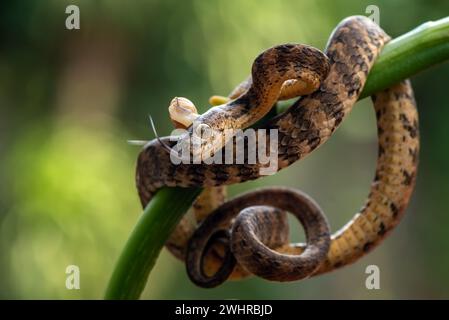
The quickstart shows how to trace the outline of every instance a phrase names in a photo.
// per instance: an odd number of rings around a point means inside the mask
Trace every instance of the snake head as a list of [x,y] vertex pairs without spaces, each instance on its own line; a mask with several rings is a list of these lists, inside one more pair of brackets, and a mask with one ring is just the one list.
[[225,142],[223,131],[218,128],[211,125],[200,120],[201,121],[194,121],[192,125],[178,138],[177,149],[182,151],[183,154],[189,151],[189,159],[191,155],[193,163],[200,163],[202,162],[209,163],[214,154],[224,146]]
[[185,153],[188,152],[196,163],[199,161],[206,161],[219,150],[223,147],[225,142],[224,135],[225,130],[221,127],[227,122],[222,119],[218,119],[224,116],[218,105],[202,115],[199,115],[195,106],[190,100],[180,97],[176,97],[170,102],[169,109],[170,118],[176,128],[181,129],[187,129],[177,138],[176,151],[182,153],[185,160]]
[[202,121],[195,121],[191,129],[191,139],[192,145],[191,154],[195,160],[199,159],[207,163],[209,159],[217,153],[225,144],[225,139],[224,130],[218,126],[214,126],[214,123],[209,123]]

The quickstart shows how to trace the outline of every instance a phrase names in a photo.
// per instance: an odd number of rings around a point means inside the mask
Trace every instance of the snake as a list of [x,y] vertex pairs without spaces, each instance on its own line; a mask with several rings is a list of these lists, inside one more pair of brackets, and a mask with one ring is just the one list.
[[[419,131],[418,114],[410,80],[404,80],[371,96],[377,120],[378,152],[376,168],[369,193],[362,207],[346,225],[332,235],[325,215],[317,203],[302,191],[284,187],[270,187],[252,191],[225,202],[224,186],[261,178],[261,162],[240,164],[198,163],[172,163],[167,147],[172,148],[196,132],[191,120],[200,124],[200,131],[206,126],[219,134],[229,128],[248,128],[268,113],[278,100],[304,93],[287,110],[254,129],[258,130],[277,130],[278,160],[277,171],[284,169],[306,156],[327,141],[350,112],[359,98],[372,66],[390,37],[374,22],[363,16],[352,16],[341,21],[334,30],[323,53],[317,49],[301,44],[287,44],[273,47],[260,54],[254,61],[250,77],[237,87],[225,103],[211,108],[203,114],[192,117],[183,124],[173,119],[179,126],[186,126],[186,132],[177,139],[164,137],[149,141],[138,155],[136,170],[136,184],[141,203],[145,207],[159,189],[165,187],[201,187],[206,188],[193,205],[199,224],[193,225],[185,215],[165,245],[176,256],[185,261],[188,276],[196,285],[207,288],[218,286],[229,278],[238,278],[253,274],[272,281],[294,281],[326,273],[355,262],[379,245],[399,223],[410,200],[416,180],[419,154]],[[289,243],[286,212],[296,216],[304,228],[307,243]],[[234,139],[226,140],[218,134],[199,140],[200,150],[214,153],[227,143],[236,144]],[[181,101],[188,115],[195,113],[188,101]],[[271,144],[267,135],[255,142]]]

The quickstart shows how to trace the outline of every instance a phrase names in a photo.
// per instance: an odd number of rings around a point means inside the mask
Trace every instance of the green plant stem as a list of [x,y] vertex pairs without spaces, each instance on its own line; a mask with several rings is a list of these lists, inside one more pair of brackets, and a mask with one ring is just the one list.
[[146,207],[137,224],[131,234],[116,265],[108,286],[105,297],[107,299],[138,299],[144,287],[147,279],[165,242],[181,218],[201,191],[201,188],[163,188],[157,192],[155,196]]
[[[130,236],[119,258],[112,275],[105,295],[105,299],[138,299],[145,285],[150,272],[153,267],[163,245],[181,218],[201,191],[201,188],[164,188],[159,190],[147,206]],[[409,32],[391,41],[386,45],[371,71],[361,96],[363,98],[394,84],[442,61],[449,59],[449,17],[433,22],[428,22]],[[285,110],[285,106],[278,107],[278,112]]]

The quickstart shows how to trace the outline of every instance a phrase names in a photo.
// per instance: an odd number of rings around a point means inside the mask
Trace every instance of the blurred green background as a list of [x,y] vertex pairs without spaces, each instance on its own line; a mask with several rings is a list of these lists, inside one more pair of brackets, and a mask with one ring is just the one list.
[[[135,161],[140,148],[126,144],[127,139],[153,139],[146,115],[154,116],[160,134],[167,135],[172,131],[166,107],[173,96],[184,96],[194,101],[201,111],[206,110],[210,94],[226,94],[248,74],[254,57],[269,46],[289,42],[300,42],[323,48],[331,31],[340,20],[349,15],[364,14],[367,5],[374,4],[380,7],[380,24],[391,36],[398,36],[424,22],[449,16],[449,2],[433,0],[359,1],[245,1],[239,0],[197,1],[67,1],[1,1],[0,9],[0,298],[71,298],[102,298],[114,264],[141,211],[134,183]],[[449,298],[449,146],[449,98],[448,94],[449,66],[448,62],[412,78],[420,111],[422,149],[418,183],[412,202],[401,225],[378,249],[355,264],[333,273],[299,282],[278,284],[254,278],[238,282],[231,282],[212,290],[198,289],[188,280],[183,264],[163,250],[142,298],[282,298],[287,299],[330,298],[367,299],[392,298]],[[262,185],[285,185],[298,187],[312,195],[327,213],[333,230],[340,228],[361,206],[367,194],[374,170],[376,155],[376,127],[370,100],[363,100],[331,140],[311,156],[275,176],[229,188],[231,195]],[[379,265],[381,272],[381,290],[366,290],[364,269],[370,264]],[[66,265],[77,264],[81,271],[81,290],[65,289]],[[65,8],[70,4],[79,5],[81,13],[81,30],[67,30]],[[292,223],[293,240],[300,240],[302,231],[297,223]]]

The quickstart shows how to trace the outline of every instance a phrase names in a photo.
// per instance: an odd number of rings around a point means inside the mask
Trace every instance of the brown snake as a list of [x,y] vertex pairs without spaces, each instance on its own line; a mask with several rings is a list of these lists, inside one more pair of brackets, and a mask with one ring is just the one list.
[[[198,286],[215,287],[230,277],[237,278],[252,273],[269,280],[288,281],[300,279],[331,271],[355,261],[379,244],[398,223],[408,203],[415,183],[419,150],[418,117],[410,82],[404,81],[372,96],[376,113],[378,132],[378,157],[375,175],[366,203],[348,224],[331,236],[326,218],[317,204],[307,196],[296,190],[284,188],[266,188],[245,194],[225,203],[222,186],[260,178],[261,163],[249,164],[173,164],[167,151],[160,142],[172,147],[176,144],[167,137],[149,142],[140,153],[137,162],[136,181],[141,203],[145,207],[157,190],[163,186],[207,187],[194,204],[196,219],[201,222],[197,228],[184,217],[166,245],[178,258],[185,259],[189,276]],[[278,171],[303,158],[327,140],[351,110],[357,100],[372,66],[389,37],[375,23],[364,17],[358,16],[345,19],[335,29],[329,41],[324,55],[314,48],[301,45],[281,45],[267,50],[257,57],[253,65],[252,78],[240,85],[231,96],[231,101],[213,108],[194,119],[221,133],[226,128],[246,128],[268,112],[278,99],[297,95],[301,91],[303,96],[285,112],[271,119],[258,130],[278,129]],[[293,213],[304,227],[307,244],[289,244],[286,211]],[[201,150],[216,151],[227,142],[212,136],[211,140],[201,141]],[[194,134],[191,125],[187,134]]]

